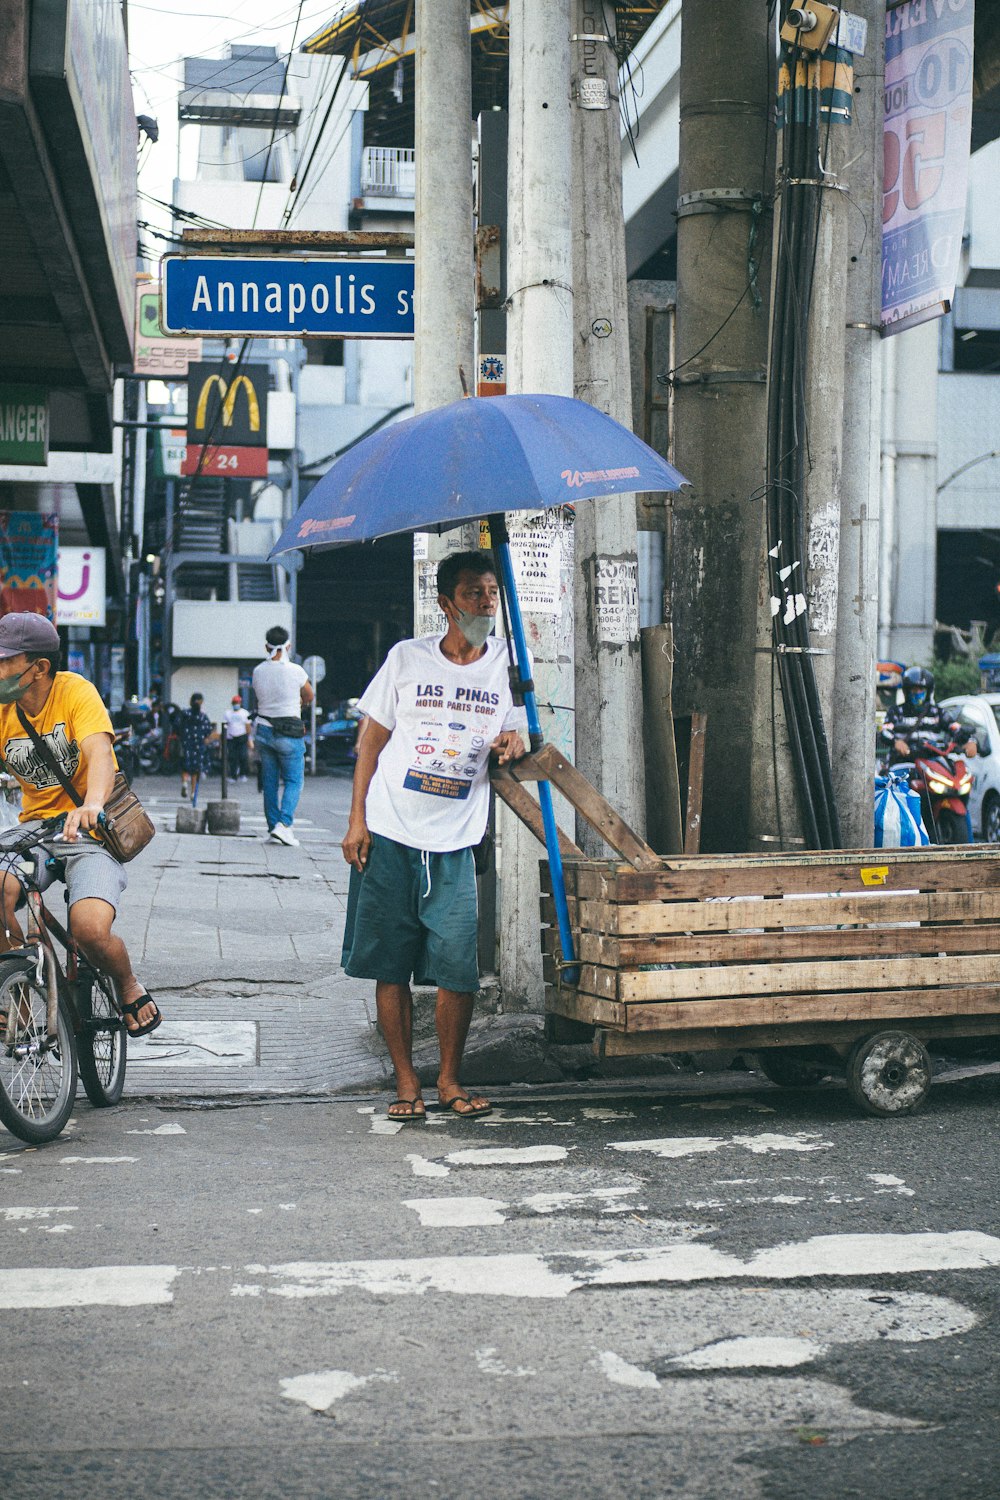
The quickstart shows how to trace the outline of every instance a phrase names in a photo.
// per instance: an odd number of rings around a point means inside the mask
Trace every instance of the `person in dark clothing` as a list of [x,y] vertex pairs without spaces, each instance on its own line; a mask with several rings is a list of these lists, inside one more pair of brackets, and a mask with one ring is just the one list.
[[210,721],[203,711],[203,695],[196,693],[191,696],[189,709],[180,714],[179,730],[181,741],[182,767],[181,797],[186,799],[190,793],[192,804],[196,802],[199,781],[202,773],[208,769],[210,762],[209,743],[218,738]]

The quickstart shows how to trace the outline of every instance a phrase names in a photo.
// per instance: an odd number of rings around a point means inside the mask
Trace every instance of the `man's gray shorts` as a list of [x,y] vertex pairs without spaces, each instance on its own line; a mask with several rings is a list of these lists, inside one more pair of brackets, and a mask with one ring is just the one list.
[[[44,845],[44,852],[55,857],[64,867],[69,907],[81,900],[95,898],[107,902],[117,914],[122,895],[128,884],[125,867],[94,841],[83,835],[79,841],[72,843],[55,840]],[[42,878],[38,881],[44,890],[53,872],[45,870],[44,858],[39,858],[36,867]],[[2,836],[0,838],[0,869],[3,864]],[[22,832],[33,825],[25,823],[17,831]]]

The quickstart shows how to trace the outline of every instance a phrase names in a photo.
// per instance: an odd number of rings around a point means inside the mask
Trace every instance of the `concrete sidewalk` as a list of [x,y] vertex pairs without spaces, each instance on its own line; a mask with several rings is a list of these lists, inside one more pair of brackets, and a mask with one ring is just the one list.
[[[284,848],[267,840],[261,800],[253,782],[229,788],[241,806],[241,833],[231,837],[180,835],[173,833],[180,786],[163,776],[138,780],[135,786],[159,829],[153,845],[131,865],[119,928],[138,972],[162,1005],[166,1021],[151,1037],[130,1045],[126,1090],[132,1094],[322,1092],[383,1085],[388,1073],[375,1033],[373,985],[343,976],[340,959],[349,872],[340,850],[350,803],[350,775],[346,771],[306,781],[296,823],[301,848]],[[211,780],[201,788],[200,804],[219,796],[219,783]]]

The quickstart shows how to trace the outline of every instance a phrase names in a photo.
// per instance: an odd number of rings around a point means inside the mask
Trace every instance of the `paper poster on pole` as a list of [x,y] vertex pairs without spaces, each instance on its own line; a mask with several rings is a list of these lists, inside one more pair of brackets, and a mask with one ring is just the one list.
[[598,642],[616,645],[627,645],[639,639],[638,567],[636,558],[626,559],[599,555],[595,561],[594,594]]
[[974,0],[948,0],[947,4],[924,0],[910,0],[886,12],[886,36],[881,332],[888,335],[945,313],[950,307],[959,270],[965,219],[972,111]]
[[566,526],[557,510],[508,519],[510,554],[521,607],[525,613],[557,615],[560,611],[560,591],[562,567],[562,537]]
[[432,559],[416,559],[416,588],[414,633],[415,637],[446,633],[447,621],[438,603],[437,576],[438,561]]

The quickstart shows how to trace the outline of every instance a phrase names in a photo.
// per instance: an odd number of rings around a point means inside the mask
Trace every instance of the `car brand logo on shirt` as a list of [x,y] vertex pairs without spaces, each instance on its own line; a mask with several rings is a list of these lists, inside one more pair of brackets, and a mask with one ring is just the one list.
[[460,732],[464,731],[467,726],[463,723],[453,722],[455,723],[449,723],[448,728],[453,731]]
[[429,755],[434,753],[434,747],[429,744],[419,744],[416,748],[417,753],[421,755]]
[[460,752],[456,749],[450,748],[444,748],[443,754],[449,758],[453,758],[458,756]]

